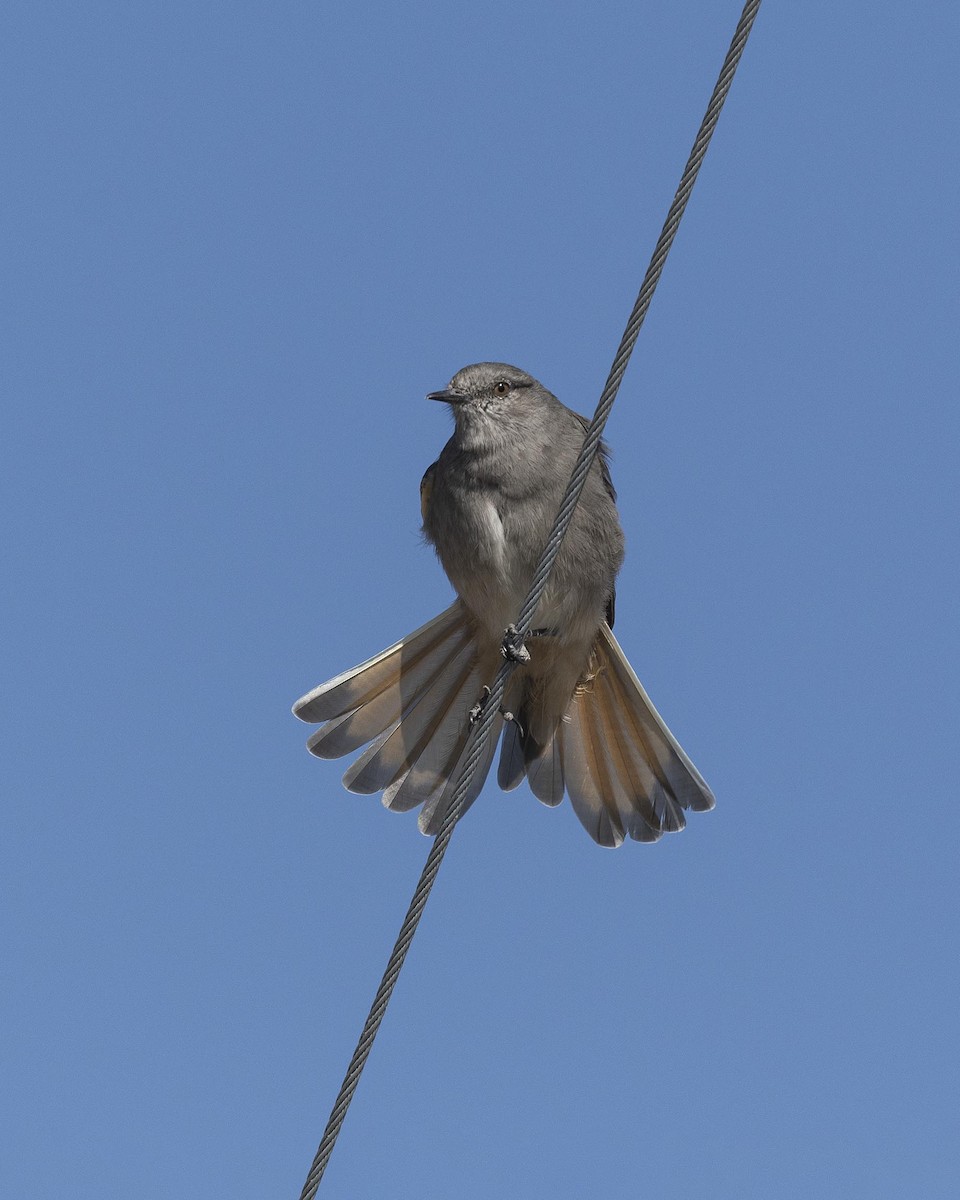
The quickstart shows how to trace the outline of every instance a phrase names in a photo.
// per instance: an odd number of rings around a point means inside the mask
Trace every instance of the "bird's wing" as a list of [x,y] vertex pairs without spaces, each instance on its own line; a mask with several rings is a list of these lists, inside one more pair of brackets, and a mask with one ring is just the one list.
[[428,467],[423,476],[420,483],[420,505],[423,524],[426,524],[435,475],[438,467],[438,462],[434,462]]

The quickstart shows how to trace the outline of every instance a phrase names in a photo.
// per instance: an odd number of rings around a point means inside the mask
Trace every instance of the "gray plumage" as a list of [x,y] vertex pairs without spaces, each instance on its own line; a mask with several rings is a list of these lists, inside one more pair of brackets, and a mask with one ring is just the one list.
[[[469,713],[498,669],[504,632],[522,606],[585,434],[586,422],[525,372],[503,363],[481,363],[460,370],[445,390],[430,395],[452,407],[456,430],[420,484],[425,531],[459,597],[450,608],[393,647],[308,693],[293,708],[298,718],[323,725],[307,742],[312,754],[330,759],[368,746],[343,778],[350,791],[382,792],[385,806],[402,812],[422,805],[420,828],[435,834],[452,795],[469,728]],[[503,728],[498,781],[508,791],[526,777],[535,796],[554,806],[567,794],[580,821],[599,845],[617,846],[627,837],[646,842],[684,827],[684,811],[713,808],[713,794],[654,709],[612,634],[615,579],[623,558],[623,540],[604,448],[591,471],[533,623],[529,662],[516,667],[501,710],[513,720],[498,719],[463,809],[480,793]]]

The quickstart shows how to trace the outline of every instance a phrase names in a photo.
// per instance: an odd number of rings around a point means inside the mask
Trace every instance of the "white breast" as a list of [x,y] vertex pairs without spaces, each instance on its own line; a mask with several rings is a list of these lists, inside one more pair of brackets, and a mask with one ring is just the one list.
[[481,517],[485,553],[484,557],[488,559],[491,565],[501,576],[505,573],[507,550],[502,521],[494,501],[487,501],[482,504]]
[[448,574],[459,594],[478,621],[496,639],[500,638],[507,624],[515,619],[522,597],[513,579],[516,572],[513,554],[505,536],[504,526],[493,500],[485,500],[475,504],[470,512],[471,537],[466,541],[471,553],[459,556],[456,565],[446,564]]

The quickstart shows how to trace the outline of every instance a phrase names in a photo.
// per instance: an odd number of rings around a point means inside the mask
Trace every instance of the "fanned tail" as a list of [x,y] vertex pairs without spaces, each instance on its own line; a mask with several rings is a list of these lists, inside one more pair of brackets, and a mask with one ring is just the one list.
[[[480,647],[475,627],[460,600],[383,653],[323,684],[298,701],[293,711],[303,721],[323,724],[307,741],[311,754],[333,759],[366,747],[342,778],[347,789],[364,794],[383,792],[383,803],[395,812],[422,807],[419,822],[422,832],[435,835],[448,808],[466,754],[470,711],[498,669],[498,646]],[[541,742],[529,731],[525,709],[534,703],[521,674],[511,706],[518,708],[517,719],[507,724],[498,775],[500,786],[510,791],[526,776],[533,793],[545,804],[557,805],[566,793],[577,816],[595,842],[618,847],[626,838],[650,842],[685,827],[684,810],[705,811],[715,806],[713,794],[653,706],[605,621],[599,629],[587,667],[562,718],[549,736],[540,692],[538,713]],[[499,713],[463,805],[463,812],[481,791],[505,723]]]

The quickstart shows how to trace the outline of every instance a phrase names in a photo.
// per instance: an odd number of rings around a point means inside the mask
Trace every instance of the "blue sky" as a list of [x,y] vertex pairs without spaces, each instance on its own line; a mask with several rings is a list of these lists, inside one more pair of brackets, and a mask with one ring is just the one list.
[[[5,1130],[0,1192],[23,1197],[297,1196],[428,848],[414,822],[340,788],[341,764],[311,760],[289,704],[308,688],[386,646],[448,604],[450,588],[419,534],[417,482],[450,432],[448,414],[421,398],[476,359],[515,361],[580,411],[592,411],[738,15],[739,4],[571,4],[43,3],[12,3],[2,16],[2,512],[4,528],[0,1046]],[[570,811],[488,787],[456,834],[323,1184],[324,1196],[687,1198],[956,1196],[959,1179],[957,753],[960,683],[958,437],[957,6],[781,4],[765,4],[608,427],[629,553],[618,588],[617,635],[654,700],[716,792],[719,806],[658,845],[599,851]]]

